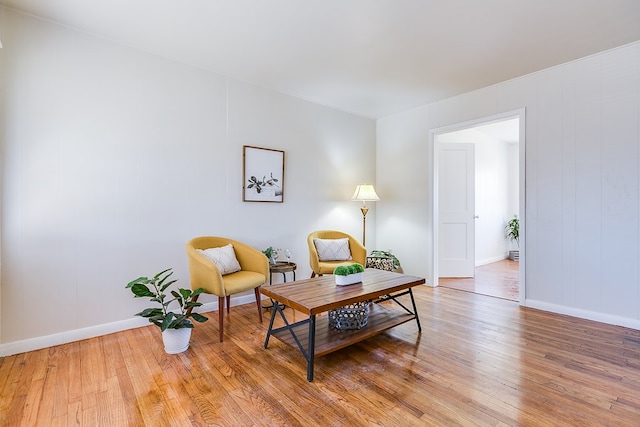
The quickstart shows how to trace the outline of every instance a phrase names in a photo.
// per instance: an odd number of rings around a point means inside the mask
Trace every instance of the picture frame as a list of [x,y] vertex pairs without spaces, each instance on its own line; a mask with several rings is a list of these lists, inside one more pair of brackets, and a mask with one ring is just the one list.
[[253,146],[243,145],[243,183],[242,188],[243,202],[271,202],[282,203],[284,200],[284,166],[285,152],[281,150]]

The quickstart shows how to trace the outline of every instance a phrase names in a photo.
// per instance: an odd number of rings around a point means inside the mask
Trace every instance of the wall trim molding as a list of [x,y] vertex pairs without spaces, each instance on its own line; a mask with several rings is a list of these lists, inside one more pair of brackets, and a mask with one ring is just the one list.
[[500,255],[502,256],[498,256],[486,259],[476,261],[475,266],[475,267],[479,267],[482,266],[496,262],[502,261],[506,259],[508,259],[508,255]]
[[614,315],[587,310],[544,302],[539,300],[525,299],[523,306],[544,311],[545,311],[598,322],[612,325],[625,327],[637,330],[640,330],[640,319],[627,318]]
[[[150,326],[149,320],[139,317],[135,317],[125,320],[66,331],[54,334],[12,342],[0,344],[0,357],[3,357],[69,343],[141,327]],[[254,295],[241,296],[232,300],[231,306],[236,306],[250,303],[255,305],[255,299]],[[218,307],[217,301],[206,303],[194,311],[205,313],[208,312],[217,311]],[[213,321],[211,319],[218,316],[209,315],[208,323]],[[217,320],[212,327],[217,328]]]

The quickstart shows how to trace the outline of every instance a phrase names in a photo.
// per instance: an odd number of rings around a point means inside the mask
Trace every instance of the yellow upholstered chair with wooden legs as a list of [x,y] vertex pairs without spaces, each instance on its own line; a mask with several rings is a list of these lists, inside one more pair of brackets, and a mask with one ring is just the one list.
[[359,263],[364,266],[366,261],[366,248],[352,236],[344,232],[333,230],[319,230],[308,234],[309,260],[312,271],[311,277],[320,276],[324,274],[333,274],[333,270],[340,265],[349,265],[355,262]]
[[203,236],[194,238],[187,243],[186,248],[189,265],[191,288],[195,290],[202,287],[206,293],[218,296],[219,326],[220,343],[223,341],[225,299],[228,313],[230,309],[230,296],[254,289],[259,319],[262,323],[262,309],[259,289],[261,285],[267,282],[269,275],[269,267],[268,260],[262,252],[241,242],[222,237]]

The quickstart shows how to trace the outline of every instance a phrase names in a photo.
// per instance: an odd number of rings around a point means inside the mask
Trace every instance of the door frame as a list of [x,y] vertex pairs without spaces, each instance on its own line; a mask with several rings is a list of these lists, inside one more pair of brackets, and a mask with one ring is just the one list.
[[526,108],[522,108],[441,127],[429,130],[429,141],[432,161],[430,166],[432,187],[431,196],[432,213],[430,223],[433,236],[431,240],[431,256],[429,261],[433,275],[431,283],[434,287],[438,287],[439,277],[439,256],[438,252],[439,242],[439,155],[435,142],[438,135],[476,127],[494,122],[502,121],[515,118],[519,118],[519,151],[518,155],[519,161],[519,213],[520,225],[519,248],[519,304],[524,304],[526,297],[525,271],[526,267],[526,242],[525,211],[526,203],[525,166]]

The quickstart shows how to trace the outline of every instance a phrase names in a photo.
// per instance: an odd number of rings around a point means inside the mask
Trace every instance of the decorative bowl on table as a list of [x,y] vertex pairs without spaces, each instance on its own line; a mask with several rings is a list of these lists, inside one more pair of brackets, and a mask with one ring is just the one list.
[[347,305],[337,309],[328,311],[328,320],[330,325],[337,329],[343,330],[360,329],[367,325],[371,301],[363,301]]
[[335,268],[333,272],[334,277],[336,285],[340,286],[349,285],[362,282],[363,281],[364,267],[358,263],[354,263],[350,265],[341,265]]
[[363,273],[353,273],[355,274],[351,274],[344,276],[336,275],[334,276],[336,285],[341,286],[349,285],[362,282],[363,280]]

